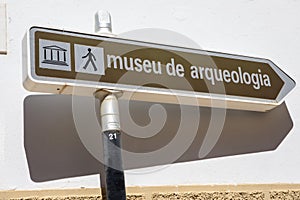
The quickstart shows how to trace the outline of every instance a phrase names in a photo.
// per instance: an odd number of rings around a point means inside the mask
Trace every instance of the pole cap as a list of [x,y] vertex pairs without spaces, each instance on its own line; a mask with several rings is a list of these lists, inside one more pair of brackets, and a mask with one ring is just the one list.
[[112,34],[112,27],[111,16],[109,12],[105,10],[99,10],[95,15],[95,32],[101,34]]

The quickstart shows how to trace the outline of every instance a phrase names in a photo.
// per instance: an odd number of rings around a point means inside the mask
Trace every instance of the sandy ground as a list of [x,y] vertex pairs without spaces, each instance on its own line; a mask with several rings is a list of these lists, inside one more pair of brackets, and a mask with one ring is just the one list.
[[[127,188],[127,200],[300,200],[300,184],[273,184],[269,185],[248,185],[226,186],[185,186],[151,187],[131,187]],[[28,191],[0,191],[0,199],[3,200],[101,200],[100,189],[75,189],[73,190],[50,190]]]

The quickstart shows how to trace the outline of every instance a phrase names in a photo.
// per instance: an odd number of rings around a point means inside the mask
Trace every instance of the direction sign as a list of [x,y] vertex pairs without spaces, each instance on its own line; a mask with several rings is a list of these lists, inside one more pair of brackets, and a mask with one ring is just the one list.
[[226,103],[226,108],[260,111],[265,111],[273,108],[282,103],[283,99],[295,86],[295,82],[270,60],[215,52],[157,44],[103,36],[79,33],[36,27],[32,27],[26,35],[23,55],[26,61],[24,65],[27,69],[24,78],[24,87],[31,91],[65,94],[92,95],[97,89],[108,89],[119,90],[123,92],[122,98],[128,99],[168,103],[180,103],[194,105],[222,107]]

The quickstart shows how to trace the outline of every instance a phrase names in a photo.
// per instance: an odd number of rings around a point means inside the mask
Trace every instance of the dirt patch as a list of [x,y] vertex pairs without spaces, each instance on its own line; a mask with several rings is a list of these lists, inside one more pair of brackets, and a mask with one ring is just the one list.
[[218,192],[208,193],[204,192],[198,193],[194,193],[190,192],[192,193],[186,193],[178,194],[174,193],[168,194],[153,194],[152,199],[155,200],[167,200],[165,199],[171,200],[175,200],[179,199],[186,200],[263,200],[265,199],[265,195],[261,192],[253,192],[249,193],[245,192]]
[[270,192],[270,199],[273,200],[300,200],[300,190],[298,191],[276,191]]

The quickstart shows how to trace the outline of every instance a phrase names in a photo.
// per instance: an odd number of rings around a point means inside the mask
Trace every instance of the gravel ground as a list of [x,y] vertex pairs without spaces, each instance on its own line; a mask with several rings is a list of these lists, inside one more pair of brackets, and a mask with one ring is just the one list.
[[155,200],[164,200],[168,199],[173,200],[179,199],[186,200],[233,200],[263,200],[265,199],[265,195],[263,193],[259,192],[248,193],[244,192],[226,192],[222,193],[218,192],[208,193],[202,192],[204,193],[191,193],[175,194],[177,193],[169,194],[154,194],[152,199]]
[[[246,185],[212,185],[168,186],[138,187],[140,186],[126,188],[127,192],[127,200],[300,200],[300,184],[252,184]],[[0,191],[0,200],[102,200],[100,188],[80,188],[76,189],[68,189],[46,190],[14,190]]]
[[[179,193],[153,193],[152,196],[149,200],[208,200],[300,200],[300,191],[294,191],[277,191],[261,192],[257,191],[249,192],[203,192],[195,193],[197,192]],[[41,197],[19,198],[15,199],[10,198],[9,200],[102,200],[101,196],[75,196],[71,197]],[[146,196],[142,194],[140,195],[128,195],[126,200],[147,200]]]
[[[60,198],[52,197],[36,197],[26,198],[10,199],[11,200],[102,200],[101,196],[86,196],[78,197],[80,196],[75,196],[73,197],[58,197]],[[145,198],[141,195],[128,195],[127,198],[127,200],[144,200]]]

